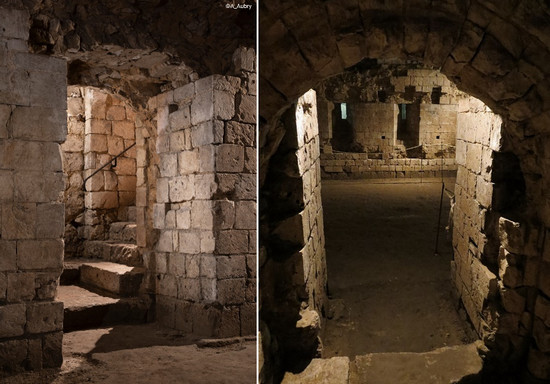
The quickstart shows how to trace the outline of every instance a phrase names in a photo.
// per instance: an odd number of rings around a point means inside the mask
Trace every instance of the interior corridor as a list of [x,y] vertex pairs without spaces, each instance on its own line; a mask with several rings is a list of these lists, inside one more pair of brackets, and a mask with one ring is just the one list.
[[[448,192],[444,194],[439,240],[438,255],[434,255],[441,188],[441,179],[398,181],[394,180],[374,181],[322,180],[322,190],[326,243],[328,280],[330,303],[328,316],[323,337],[323,357],[346,356],[353,358],[367,353],[390,352],[424,352],[442,347],[469,343],[475,339],[464,316],[456,311],[452,297],[450,263],[452,252],[450,237],[445,230],[448,220],[450,201]],[[445,179],[445,187],[454,189],[454,179]]]

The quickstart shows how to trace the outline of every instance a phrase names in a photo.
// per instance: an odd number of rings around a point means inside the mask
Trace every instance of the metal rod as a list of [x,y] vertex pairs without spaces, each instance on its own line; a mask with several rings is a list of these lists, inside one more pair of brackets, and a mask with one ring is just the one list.
[[83,184],[83,191],[86,191],[86,182],[104,168],[110,164],[112,164],[114,160],[116,167],[117,159],[117,158],[124,154],[125,153],[130,149],[136,145],[135,141],[134,143],[125,149],[120,153],[114,157],[108,162],[106,163],[95,171],[89,176],[84,179]]
[[442,183],[441,194],[440,199],[439,212],[438,217],[438,221],[436,233],[435,249],[434,254],[435,256],[439,256],[438,247],[440,230],[443,200],[444,190],[445,192],[445,185],[443,181]]

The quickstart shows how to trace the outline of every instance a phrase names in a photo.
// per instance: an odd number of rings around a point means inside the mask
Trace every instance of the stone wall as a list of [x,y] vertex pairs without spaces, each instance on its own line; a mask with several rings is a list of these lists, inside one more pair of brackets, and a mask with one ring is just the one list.
[[61,146],[63,157],[63,170],[65,177],[65,191],[64,195],[65,211],[65,233],[64,237],[65,247],[65,258],[76,256],[80,250],[81,243],[79,237],[77,228],[83,219],[84,207],[83,175],[84,167],[84,138],[85,124],[84,99],[83,88],[76,86],[69,86],[67,90],[67,139]]
[[353,128],[354,140],[357,143],[368,153],[384,153],[388,154],[394,151],[396,145],[397,135],[397,104],[389,103],[347,103],[348,118]]
[[320,156],[322,177],[330,179],[363,178],[410,178],[451,177],[456,175],[457,166],[454,158],[430,159],[401,158],[399,159],[369,159],[367,153],[338,153],[326,154]]
[[452,277],[458,294],[475,329],[483,339],[496,329],[490,317],[489,305],[491,301],[495,302],[498,295],[495,271],[496,259],[494,243],[495,237],[493,221],[493,181],[492,176],[494,152],[501,150],[500,133],[502,120],[480,101],[473,97],[462,102],[458,120],[459,124],[457,132],[457,163],[458,167],[455,190],[455,201],[453,211],[453,236],[454,258],[452,265]]
[[238,65],[240,77],[213,75],[155,97],[148,105],[157,110],[157,149],[159,156],[159,172],[156,189],[156,203],[154,209],[154,227],[159,230],[159,237],[149,264],[149,270],[154,265],[156,277],[156,302],[157,318],[163,325],[197,335],[221,337],[254,334],[256,326],[256,278],[255,273],[256,229],[255,98],[254,50],[236,52],[234,59]]
[[299,369],[309,357],[319,353],[320,345],[318,335],[323,320],[322,315],[326,310],[326,290],[327,276],[325,260],[323,214],[321,203],[320,155],[315,91],[309,91],[288,110],[281,119],[287,130],[275,157],[277,161],[266,176],[266,192],[261,198],[260,215],[271,224],[262,229],[263,237],[260,252],[260,268],[262,279],[260,318],[266,322],[262,324],[261,337],[264,363],[260,377],[267,378],[274,374],[283,366],[287,369]]
[[0,312],[0,371],[12,371],[24,369],[37,369],[60,366],[62,362],[63,303],[55,300],[56,289],[63,265],[64,206],[62,199],[64,188],[60,145],[66,138],[66,62],[60,59],[27,53],[28,23],[28,12],[0,7],[0,20],[3,27],[0,31],[0,70],[4,79],[0,88]]
[[95,88],[88,87],[84,90],[85,114],[84,175],[87,177],[126,149],[131,148],[105,168],[86,181],[84,225],[79,228],[81,238],[89,240],[102,240],[107,236],[110,222],[127,220],[127,208],[135,205],[136,191],[136,149],[131,147],[135,142],[135,132],[136,112],[119,97]]

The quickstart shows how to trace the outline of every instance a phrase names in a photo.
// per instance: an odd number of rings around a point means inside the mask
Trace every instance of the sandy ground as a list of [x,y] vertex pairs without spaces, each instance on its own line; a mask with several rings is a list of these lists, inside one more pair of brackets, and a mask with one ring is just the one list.
[[[407,183],[379,183],[371,181],[340,181],[326,180],[322,185],[328,272],[332,319],[328,320],[323,331],[323,357],[342,356],[354,356],[378,352],[426,352],[440,347],[464,344],[473,341],[471,329],[455,309],[451,297],[450,275],[451,245],[444,227],[448,224],[449,198],[445,194],[438,255],[434,255],[441,186],[441,182]],[[455,183],[447,179],[446,186],[452,189]]]
[[64,363],[60,370],[48,370],[38,373],[26,373],[0,379],[1,384],[62,384],[100,383],[109,384],[130,383],[134,384],[215,383],[256,383],[256,342],[252,340],[244,340],[227,346],[199,348],[194,342],[198,341],[159,327],[155,324],[119,326],[110,328],[73,332],[64,334]]

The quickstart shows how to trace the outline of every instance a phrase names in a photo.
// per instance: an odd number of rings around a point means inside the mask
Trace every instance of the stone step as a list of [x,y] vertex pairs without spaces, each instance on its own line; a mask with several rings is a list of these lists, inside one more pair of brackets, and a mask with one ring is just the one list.
[[360,356],[356,356],[355,360],[350,369],[350,384],[368,383],[373,384],[400,383],[417,384],[434,384],[467,383],[472,384],[481,382],[480,373],[484,363],[478,351],[482,348],[482,343],[479,341],[471,344],[446,347],[423,353],[411,353],[407,352],[395,353],[374,353]]
[[115,222],[111,223],[109,233],[109,239],[119,241],[130,243],[136,243],[136,231],[137,227],[135,222]]
[[483,362],[478,351],[482,348],[483,343],[479,341],[471,344],[446,347],[423,353],[411,353],[407,352],[395,353],[374,353],[355,357],[351,363],[349,357],[335,357],[327,359],[313,359],[303,372],[297,373],[286,372],[281,384],[308,384],[323,383],[346,384],[381,384],[396,383],[419,384],[447,384],[456,383],[481,384],[481,373]]
[[109,326],[117,324],[137,324],[147,322],[150,305],[147,299],[139,298],[113,298],[100,295],[78,286],[72,285],[58,287],[58,293],[57,300],[64,302],[64,332],[86,329],[90,329],[103,326]]
[[138,294],[144,274],[144,269],[140,267],[134,267],[116,263],[102,261],[102,262],[85,263],[80,266],[80,282],[82,286],[102,291],[122,297],[135,296]]
[[122,242],[114,240],[105,241],[99,240],[92,240],[88,241],[85,241],[83,255],[85,258],[100,259],[132,266],[142,266],[142,261],[137,244],[135,244]]
[[294,374],[294,373],[287,372],[283,379],[282,384],[313,384],[320,383],[343,384],[349,384],[349,379],[350,361],[348,357],[335,357],[328,359],[313,359],[303,372]]

